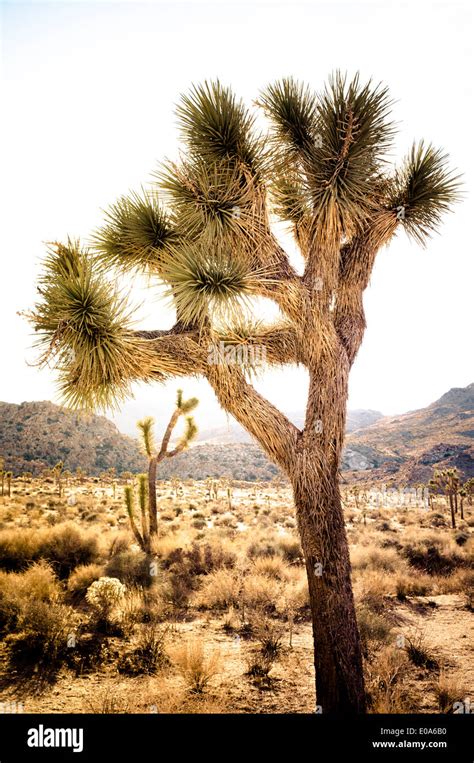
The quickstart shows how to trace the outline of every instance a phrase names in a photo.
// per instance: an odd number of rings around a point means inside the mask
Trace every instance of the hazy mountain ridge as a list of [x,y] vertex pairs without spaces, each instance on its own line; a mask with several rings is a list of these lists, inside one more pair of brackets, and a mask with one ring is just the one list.
[[[212,445],[232,443],[252,443],[254,442],[248,432],[233,419],[229,419],[229,423],[225,426],[216,427],[205,429],[199,432],[197,441]],[[351,432],[367,426],[384,417],[381,412],[367,409],[356,409],[347,411],[347,422],[346,431]],[[286,415],[292,423],[300,429],[304,426],[305,415],[303,410],[292,412]]]
[[[378,411],[363,410],[349,411],[346,444],[343,455],[342,469],[348,478],[365,479],[387,479],[391,477],[404,482],[425,482],[430,478],[433,468],[457,467],[464,478],[474,476],[474,383],[464,388],[453,388],[428,407],[395,416],[383,416]],[[86,417],[47,402],[30,402],[19,405],[0,403],[0,456],[5,457],[6,467],[17,474],[27,471],[38,473],[61,459],[70,470],[80,467],[91,475],[115,466],[117,471],[145,471],[146,463],[135,440],[120,433],[116,426],[104,417],[92,415]],[[226,476],[241,480],[270,480],[280,472],[240,426],[230,420],[229,426],[201,431],[197,445],[173,459],[167,459],[158,466],[158,477],[164,479],[172,477],[199,479]],[[303,426],[303,413],[289,414],[296,426]]]
[[15,404],[0,402],[0,455],[5,459],[5,468],[18,475],[24,472],[40,473],[43,469],[53,466],[60,460],[72,471],[79,467],[90,475],[115,467],[117,471],[144,471],[146,463],[135,440],[120,433],[116,426],[103,416],[79,414],[46,401]]
[[367,463],[366,468],[371,469],[373,478],[381,478],[391,475],[408,482],[425,481],[430,477],[434,466],[441,468],[457,467],[465,477],[474,476],[474,383],[462,388],[453,388],[427,407],[396,416],[385,417],[363,429],[349,434],[346,440],[343,468],[354,469],[354,465],[348,462],[348,453],[360,453]]

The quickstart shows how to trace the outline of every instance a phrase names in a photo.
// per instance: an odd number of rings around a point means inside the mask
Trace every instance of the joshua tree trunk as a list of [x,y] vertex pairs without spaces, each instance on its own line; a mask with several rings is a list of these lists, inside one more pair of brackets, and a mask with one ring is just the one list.
[[[352,592],[349,554],[339,487],[339,465],[344,437],[349,365],[342,353],[336,353],[311,376],[305,426],[302,432],[284,425],[284,417],[257,393],[237,371],[221,369],[217,372],[211,368],[207,376],[221,404],[260,441],[271,457],[286,471],[293,487],[299,530],[307,571],[314,640],[314,660],[316,676],[316,703],[323,713],[365,713],[365,698],[361,651]],[[267,413],[265,430],[267,437],[263,438],[257,413],[263,405]]]
[[159,457],[155,456],[149,460],[148,479],[149,507],[149,521],[150,535],[152,536],[157,535],[158,531],[157,510],[156,485],[157,463]]
[[449,496],[449,501],[451,517],[452,527],[454,530],[456,527],[455,508],[453,495],[450,491]]
[[[316,689],[316,702],[322,713],[365,713],[365,700],[361,651],[351,584],[349,555],[337,478],[333,479],[333,490],[331,496],[318,496],[318,479],[315,475],[315,483],[303,489],[295,489],[296,507],[306,565],[313,630]],[[317,464],[313,463],[310,467],[312,474],[317,475]]]

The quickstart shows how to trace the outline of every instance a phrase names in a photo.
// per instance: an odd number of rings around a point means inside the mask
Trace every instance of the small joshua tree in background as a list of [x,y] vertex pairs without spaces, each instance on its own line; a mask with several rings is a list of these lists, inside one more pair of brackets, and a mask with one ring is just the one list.
[[62,481],[63,469],[64,465],[62,461],[59,461],[54,467],[52,471],[58,490],[59,498],[62,494]]
[[[154,421],[152,417],[147,417],[137,423],[142,437],[142,445],[148,460],[148,512],[149,532],[150,536],[156,535],[158,530],[156,492],[156,480],[157,466],[163,459],[173,457],[186,449],[197,434],[197,428],[192,416],[188,415],[196,408],[199,402],[197,398],[191,398],[186,401],[183,400],[183,390],[178,390],[175,410],[173,411],[159,448],[157,446],[154,439]],[[169,445],[172,434],[181,416],[186,416],[186,424],[185,431],[175,447],[170,450]]]
[[457,469],[453,468],[454,469],[435,470],[433,476],[429,484],[431,492],[436,494],[443,493],[449,502],[451,515],[452,529],[456,528],[456,520],[455,516],[458,509],[458,491],[460,486],[460,482]]

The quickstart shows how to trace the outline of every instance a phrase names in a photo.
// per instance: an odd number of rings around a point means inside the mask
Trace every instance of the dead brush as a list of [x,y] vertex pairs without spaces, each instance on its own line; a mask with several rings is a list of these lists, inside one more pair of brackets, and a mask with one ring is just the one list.
[[419,632],[414,635],[405,639],[405,651],[411,663],[417,667],[421,667],[431,671],[439,669],[439,664],[435,657],[431,653],[425,642],[425,638],[423,632]]
[[386,646],[378,653],[374,659],[365,661],[366,683],[370,712],[393,714],[410,712],[413,708],[409,693],[404,686],[404,682],[409,672],[409,663],[405,651],[391,646]]
[[203,694],[213,680],[219,673],[221,669],[221,653],[217,650],[206,655],[202,640],[193,640],[177,647],[172,651],[171,656],[172,661],[178,671],[184,679],[191,694]]
[[449,676],[442,670],[437,681],[433,686],[438,702],[438,708],[440,713],[447,714],[452,714],[456,709],[456,703],[464,705],[469,693],[469,691],[463,681],[453,676]]

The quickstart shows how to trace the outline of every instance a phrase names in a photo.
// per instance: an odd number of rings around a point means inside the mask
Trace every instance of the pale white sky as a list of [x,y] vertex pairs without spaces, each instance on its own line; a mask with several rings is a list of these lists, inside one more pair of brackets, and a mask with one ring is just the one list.
[[[159,159],[176,156],[178,144],[173,105],[191,83],[219,76],[250,104],[263,85],[289,73],[319,89],[330,71],[338,68],[386,83],[395,101],[394,116],[401,126],[396,149],[400,158],[415,138],[423,138],[449,151],[453,162],[465,175],[466,200],[445,221],[440,234],[423,251],[401,234],[388,250],[380,253],[365,301],[369,328],[352,373],[349,406],[398,413],[428,404],[452,386],[464,386],[474,380],[471,343],[473,275],[471,229],[474,210],[469,192],[472,180],[473,26],[469,2],[257,3],[175,3],[60,2],[1,3],[1,44],[2,104],[0,321],[2,327],[0,400],[11,402],[47,399],[57,402],[53,374],[26,365],[34,358],[30,328],[15,312],[29,307],[35,299],[35,280],[46,240],[80,236],[86,239],[101,220],[101,210],[127,191],[149,181]],[[267,375],[258,387],[285,411],[302,409],[306,388],[304,372],[286,371]],[[178,383],[173,382],[165,387],[139,387],[136,398],[117,419],[120,426],[147,412],[158,415],[168,409]],[[199,417],[202,428],[219,423],[218,408],[205,382],[188,381],[184,385],[186,393],[199,395],[203,403]],[[143,307],[144,325],[154,328],[170,325],[171,317],[154,294]]]

